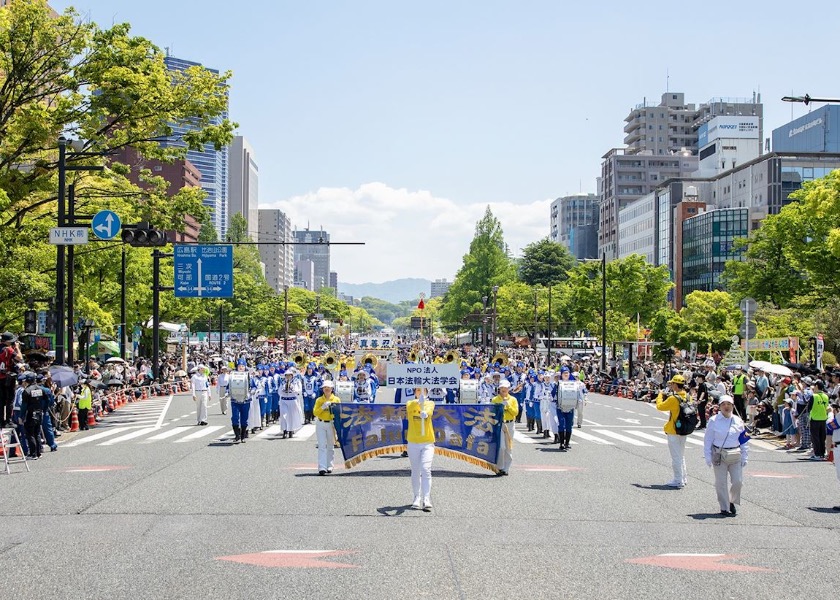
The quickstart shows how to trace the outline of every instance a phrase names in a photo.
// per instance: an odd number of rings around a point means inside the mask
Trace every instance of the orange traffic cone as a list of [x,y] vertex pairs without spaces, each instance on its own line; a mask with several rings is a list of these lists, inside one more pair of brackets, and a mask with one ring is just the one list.
[[92,409],[91,408],[88,412],[88,416],[87,425],[89,427],[95,427],[96,423],[94,412],[96,412]]
[[110,396],[107,399],[107,412],[113,412],[115,408],[113,400]]
[[833,448],[829,450],[828,457],[828,461],[832,463],[834,463],[834,457]]
[[74,407],[71,413],[70,432],[79,432],[79,424],[78,411],[76,407]]

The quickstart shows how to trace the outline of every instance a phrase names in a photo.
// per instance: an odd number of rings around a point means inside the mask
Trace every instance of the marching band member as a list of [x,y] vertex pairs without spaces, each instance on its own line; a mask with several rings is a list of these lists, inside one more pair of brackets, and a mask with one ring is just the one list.
[[583,380],[579,371],[572,371],[572,378],[578,382],[581,390],[581,395],[582,397],[577,409],[576,414],[577,414],[576,423],[577,428],[581,428],[582,426],[584,408],[586,404],[588,391],[587,387]]
[[205,371],[205,367],[199,365],[194,367],[191,379],[191,387],[193,394],[193,399],[197,402],[196,407],[197,425],[202,426],[207,426],[208,411],[209,391],[210,383]]
[[504,405],[502,434],[500,442],[501,446],[499,464],[498,475],[503,476],[507,476],[512,462],[512,445],[515,425],[514,421],[518,411],[518,404],[515,398],[509,392],[511,383],[506,380],[501,380],[499,386],[499,394],[493,398],[492,403]]
[[313,410],[313,414],[316,419],[316,430],[318,453],[318,469],[321,476],[332,472],[334,464],[334,449],[335,431],[333,423],[332,405],[340,402],[340,398],[332,394],[334,385],[331,379],[323,382],[321,389],[321,395],[316,399]]
[[492,376],[489,372],[483,377],[483,382],[479,385],[478,392],[478,397],[477,399],[479,404],[485,404],[490,403],[495,395],[495,386],[493,385]]
[[543,431],[543,438],[547,439],[552,435],[557,439],[558,430],[555,393],[554,373],[548,372],[545,377],[541,391],[540,404],[540,409]]
[[446,389],[441,387],[433,387],[428,390],[428,399],[436,403],[445,403],[447,395],[446,393]]
[[258,415],[254,415],[254,423],[261,428],[266,426],[267,414],[268,412],[270,391],[273,384],[273,379],[269,375],[269,367],[266,365],[258,365],[258,385],[257,385],[259,405],[260,409]]
[[560,443],[560,451],[570,450],[570,443],[575,413],[575,409],[580,407],[584,400],[582,383],[572,378],[570,370],[566,367],[562,367],[560,374],[561,379],[557,385],[557,415],[559,426],[559,432],[555,437],[555,443]]
[[224,393],[230,396],[231,416],[231,423],[234,433],[234,444],[245,443],[248,427],[248,420],[251,404],[251,399],[249,396],[249,392],[252,388],[250,375],[247,371],[244,365],[239,365],[236,371],[228,377]]
[[542,432],[542,426],[541,415],[538,409],[542,391],[542,384],[539,380],[536,372],[530,372],[525,385],[525,402],[527,429],[530,432],[536,428],[539,436]]
[[276,422],[279,418],[279,390],[283,382],[283,376],[279,371],[279,364],[272,364],[271,367],[274,368],[274,373],[270,372],[271,382],[270,380],[269,399],[267,410],[267,421],[271,421]]
[[302,427],[303,423],[302,402],[302,390],[299,382],[293,380],[296,373],[294,367],[288,367],[284,373],[284,382],[280,390],[280,424],[283,428],[283,440],[287,437],[292,438],[295,432]]
[[309,363],[306,369],[306,372],[303,378],[303,407],[305,420],[304,424],[309,424],[314,418],[314,407],[316,400],[320,393],[320,378],[314,371],[315,363]]
[[356,374],[356,380],[354,383],[353,401],[356,403],[369,403],[373,402],[371,385],[366,372],[367,371],[361,370]]
[[412,508],[428,511],[433,507],[430,499],[431,481],[431,468],[434,451],[435,434],[431,419],[436,405],[424,395],[421,388],[415,390],[415,398],[406,404],[406,413],[408,424],[407,437],[408,455],[411,466],[411,480],[414,497]]
[[[259,381],[259,371],[255,371],[251,373],[250,401],[250,405],[248,410],[250,430],[252,434],[256,432],[258,428],[261,428],[260,423],[260,396],[262,387]],[[245,432],[247,438],[247,427]]]

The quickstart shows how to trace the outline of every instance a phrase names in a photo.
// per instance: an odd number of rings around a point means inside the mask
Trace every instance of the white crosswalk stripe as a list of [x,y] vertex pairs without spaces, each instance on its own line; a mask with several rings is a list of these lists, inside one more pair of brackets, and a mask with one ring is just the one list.
[[603,439],[585,432],[581,430],[574,430],[573,436],[584,440],[594,442],[603,445],[615,445],[613,442]]
[[226,426],[206,426],[201,428],[197,431],[175,441],[175,443],[182,443],[201,438],[209,435],[225,427]]
[[624,442],[634,446],[647,447],[652,445],[620,434],[613,431],[602,429],[596,429],[595,432],[601,435]]

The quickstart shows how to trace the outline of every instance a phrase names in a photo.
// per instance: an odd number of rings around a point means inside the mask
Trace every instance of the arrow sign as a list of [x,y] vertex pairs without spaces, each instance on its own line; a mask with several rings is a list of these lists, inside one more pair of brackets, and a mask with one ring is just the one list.
[[175,245],[174,250],[174,288],[176,297],[221,298],[233,296],[233,247],[229,245]]
[[217,560],[221,560],[264,567],[271,568],[357,568],[358,565],[320,560],[324,558],[347,555],[354,553],[354,551],[304,550],[276,550],[257,553],[218,557]]
[[629,559],[625,562],[633,564],[648,565],[680,570],[701,571],[736,572],[772,572],[772,569],[727,563],[723,562],[744,557],[738,555],[716,554],[668,553],[654,556]]
[[100,239],[107,240],[111,240],[119,234],[121,229],[121,221],[119,217],[115,212],[108,210],[101,210],[94,215],[91,222],[91,226],[95,236]]

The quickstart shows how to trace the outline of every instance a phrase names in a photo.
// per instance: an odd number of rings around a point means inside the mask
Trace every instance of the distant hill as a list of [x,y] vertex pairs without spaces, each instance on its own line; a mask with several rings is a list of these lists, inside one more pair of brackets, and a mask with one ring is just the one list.
[[428,299],[431,288],[431,280],[415,278],[405,278],[381,283],[373,283],[355,284],[339,282],[338,287],[339,292],[357,298],[368,296],[380,299],[395,304],[403,301],[417,299],[422,291]]

